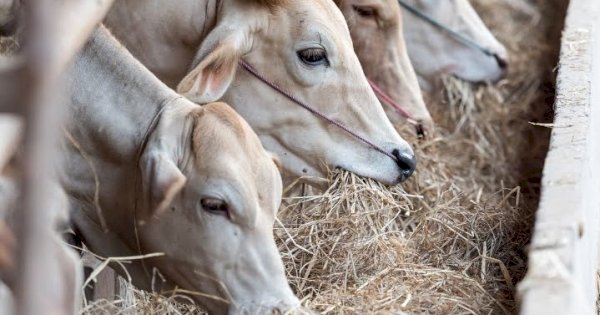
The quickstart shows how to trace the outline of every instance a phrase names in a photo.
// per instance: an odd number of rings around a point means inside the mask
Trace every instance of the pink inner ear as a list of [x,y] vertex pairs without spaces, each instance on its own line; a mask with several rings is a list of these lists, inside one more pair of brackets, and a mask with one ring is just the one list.
[[155,192],[156,199],[155,202],[154,216],[158,216],[168,209],[167,208],[173,199],[185,185],[186,179],[184,176],[178,176],[169,178],[168,182],[159,183],[159,187],[156,187],[158,191]]
[[157,154],[149,158],[148,172],[146,174],[149,187],[150,208],[148,209],[150,217],[157,217],[166,210],[174,198],[184,186],[187,179],[170,159],[161,153],[162,154]]
[[222,89],[222,85],[224,82],[224,78],[223,76],[224,72],[222,68],[221,68],[216,71],[212,72],[205,68],[201,76],[204,78],[200,84],[199,91],[205,92],[209,89],[209,94],[214,94],[213,91],[218,91]]
[[227,89],[237,66],[238,57],[235,53],[235,48],[226,43],[222,43],[213,51],[194,69],[181,81],[177,89],[180,93],[198,103],[207,103],[217,101]]

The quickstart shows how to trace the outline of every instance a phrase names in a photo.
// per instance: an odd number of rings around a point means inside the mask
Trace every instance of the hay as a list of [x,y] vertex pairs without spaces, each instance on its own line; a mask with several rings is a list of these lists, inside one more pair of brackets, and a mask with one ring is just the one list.
[[[552,122],[554,75],[552,71],[557,59],[559,39],[566,2],[558,0],[504,1],[479,1],[475,3],[478,11],[512,53],[508,77],[495,85],[473,86],[452,78],[444,78],[440,92],[430,96],[430,109],[438,127],[435,138],[416,144],[415,150],[420,160],[417,173],[402,187],[388,188],[345,172],[333,172],[329,178],[333,185],[324,193],[288,198],[280,215],[281,224],[276,227],[276,233],[292,286],[307,306],[326,314],[408,313],[423,314],[470,314],[511,313],[516,310],[514,287],[526,272],[526,249],[539,196],[539,184],[550,133],[550,129],[534,124]],[[410,130],[403,130],[404,135],[416,142]]]
[[131,314],[158,315],[198,315],[207,314],[195,307],[189,297],[179,294],[175,294],[168,297],[155,293],[150,293],[143,291],[137,289],[122,279],[120,279],[122,292],[126,292],[126,295],[120,299],[110,301],[103,299],[95,301],[84,307],[79,314],[94,315],[103,315],[122,314],[127,315]]
[[3,56],[8,56],[12,55],[18,50],[19,46],[15,38],[13,37],[0,37],[0,55]]

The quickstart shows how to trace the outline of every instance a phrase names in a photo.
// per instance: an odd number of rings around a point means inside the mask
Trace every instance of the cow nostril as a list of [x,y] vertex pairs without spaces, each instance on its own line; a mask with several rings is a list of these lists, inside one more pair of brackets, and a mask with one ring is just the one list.
[[506,70],[508,66],[508,62],[506,58],[498,55],[499,54],[494,54],[494,57],[498,65],[502,70]]
[[397,148],[392,151],[392,155],[396,157],[396,162],[399,167],[401,171],[400,181],[404,181],[412,175],[415,170],[417,161],[414,154],[401,153]]

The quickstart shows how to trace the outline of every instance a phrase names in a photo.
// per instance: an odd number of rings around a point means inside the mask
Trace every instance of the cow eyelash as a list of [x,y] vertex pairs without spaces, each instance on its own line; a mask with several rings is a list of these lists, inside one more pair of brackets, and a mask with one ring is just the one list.
[[306,48],[308,49],[299,50],[297,53],[298,58],[304,63],[311,66],[315,66],[322,65],[329,66],[330,64],[328,59],[326,50],[322,48]]
[[214,198],[204,198],[200,200],[200,203],[203,209],[208,212],[217,215],[223,215],[227,217],[229,217],[229,208],[228,204],[224,201],[220,199]]
[[356,13],[362,17],[369,18],[376,16],[376,11],[374,8],[370,7],[356,6],[351,7],[353,8]]

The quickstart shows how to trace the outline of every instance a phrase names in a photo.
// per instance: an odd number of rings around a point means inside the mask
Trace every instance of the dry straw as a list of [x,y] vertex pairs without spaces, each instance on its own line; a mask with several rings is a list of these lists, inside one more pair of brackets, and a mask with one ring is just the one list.
[[6,56],[8,55],[12,55],[18,48],[18,44],[16,40],[12,37],[0,37],[0,55]]
[[[536,123],[552,122],[553,74],[566,0],[478,0],[473,2],[486,22],[511,53],[509,75],[497,84],[473,86],[452,78],[445,78],[437,92],[429,97],[430,109],[438,127],[435,136],[420,142],[413,138],[410,129],[402,133],[413,142],[419,159],[418,171],[405,185],[389,188],[342,171],[331,172],[331,186],[324,192],[316,193],[298,184],[290,189],[304,192],[303,197],[286,197],[275,227],[276,238],[293,288],[307,306],[325,314],[477,314],[510,313],[516,310],[514,286],[524,274],[526,266],[526,249],[538,199],[540,178],[550,130]],[[178,293],[168,297],[141,292],[125,285],[123,298],[116,301],[98,301],[85,307],[82,314],[201,314],[200,310],[182,303],[186,298]]]
[[150,293],[138,290],[134,287],[121,279],[121,291],[125,293],[120,299],[109,301],[104,299],[95,301],[85,307],[80,314],[97,315],[104,315],[125,314],[130,315],[134,314],[155,315],[177,315],[206,314],[194,306],[191,300],[187,296],[180,294],[173,294],[168,297],[154,293]]

